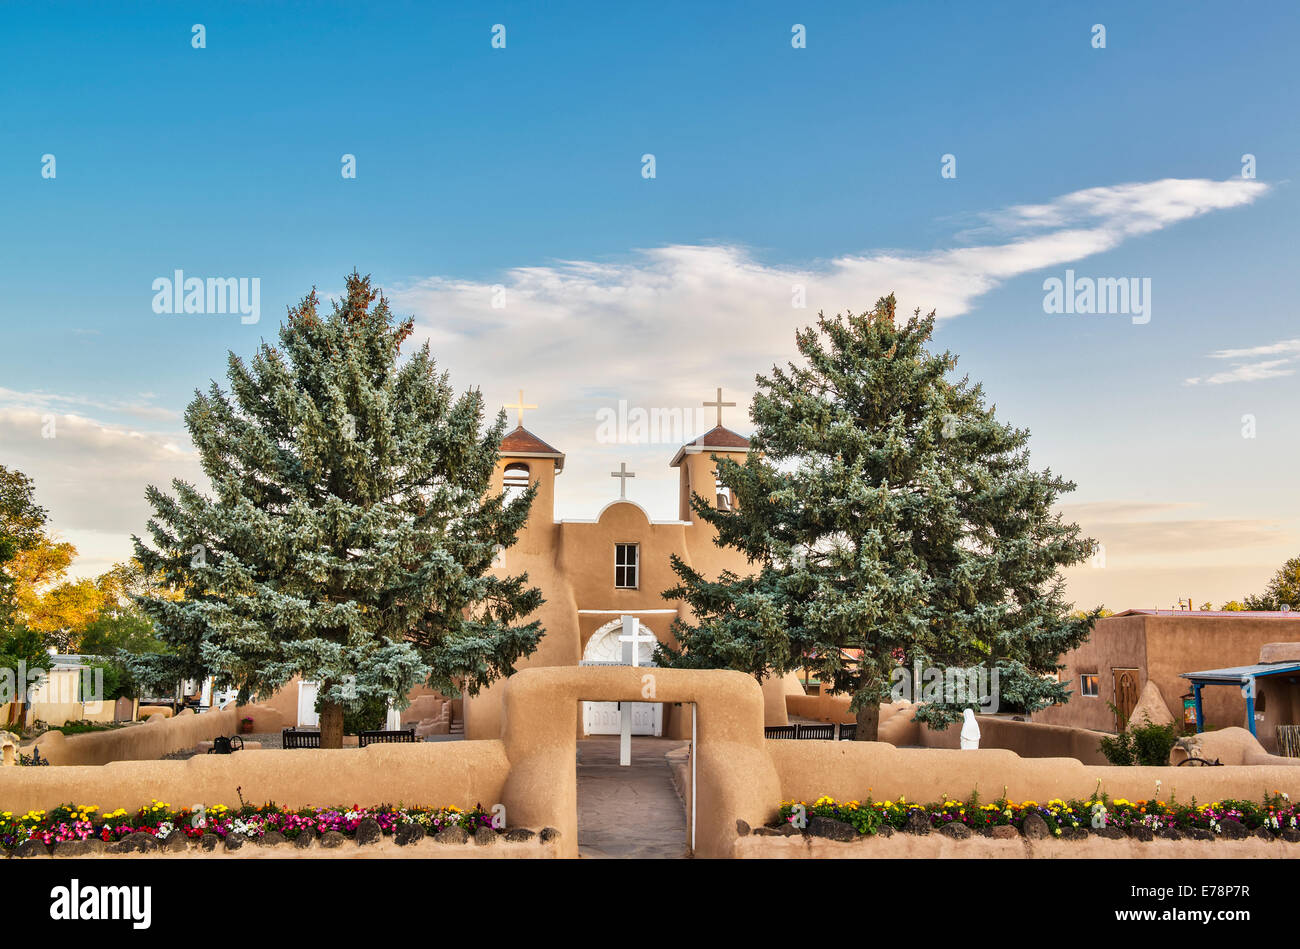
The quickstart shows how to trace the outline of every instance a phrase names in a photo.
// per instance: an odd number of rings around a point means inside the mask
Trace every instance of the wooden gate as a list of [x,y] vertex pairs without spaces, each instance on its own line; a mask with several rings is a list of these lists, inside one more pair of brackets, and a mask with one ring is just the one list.
[[1114,693],[1115,697],[1114,702],[1117,712],[1116,732],[1124,730],[1135,707],[1138,699],[1138,669],[1113,669]]

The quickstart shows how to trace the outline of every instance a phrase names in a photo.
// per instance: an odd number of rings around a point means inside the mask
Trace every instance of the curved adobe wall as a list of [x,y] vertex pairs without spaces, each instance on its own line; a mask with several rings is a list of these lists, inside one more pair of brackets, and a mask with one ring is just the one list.
[[[1097,790],[1132,800],[1177,795],[1179,800],[1208,802],[1228,798],[1258,800],[1266,789],[1300,795],[1300,769],[1273,765],[1206,767],[1123,767],[1086,765],[1073,758],[1022,758],[1004,749],[959,750],[901,749],[882,742],[774,741],[766,743],[780,779],[780,800],[813,800],[822,795],[848,800],[859,799],[894,800],[901,796],[919,803],[951,798],[966,799],[976,789],[985,801],[996,800],[1005,791],[1014,800],[1086,799]],[[778,802],[772,803],[767,818],[774,816]]]
[[49,732],[23,747],[27,754],[34,745],[54,765],[101,765],[117,761],[158,759],[173,752],[192,749],[201,741],[206,741],[220,735],[231,735],[239,733],[241,718],[254,718],[254,731],[269,732],[278,731],[284,726],[281,716],[273,710],[262,706],[252,705],[209,712],[199,715],[188,709],[171,719],[157,714],[144,723],[103,731],[67,736],[59,732]]
[[199,803],[239,806],[241,796],[250,803],[274,802],[287,807],[369,804],[455,805],[467,809],[479,802],[488,808],[500,800],[509,766],[500,740],[446,743],[376,744],[363,749],[270,751],[263,750],[224,755],[199,755],[187,760],[121,761],[95,767],[7,768],[0,770],[0,808],[18,813],[33,809],[49,809],[64,803],[93,804],[106,811],[122,807],[132,811],[157,799],[179,808]]
[[740,672],[709,670],[645,669],[629,667],[554,667],[525,669],[508,680],[503,704],[505,720],[504,743],[511,764],[503,798],[510,823],[529,827],[553,826],[561,831],[561,855],[577,855],[576,723],[580,701],[643,700],[643,676],[653,676],[655,701],[698,704],[698,742],[696,768],[698,773],[696,854],[703,857],[730,857],[735,838],[737,818],[759,825],[769,818],[779,799],[780,784],[763,736],[763,695],[755,679]]

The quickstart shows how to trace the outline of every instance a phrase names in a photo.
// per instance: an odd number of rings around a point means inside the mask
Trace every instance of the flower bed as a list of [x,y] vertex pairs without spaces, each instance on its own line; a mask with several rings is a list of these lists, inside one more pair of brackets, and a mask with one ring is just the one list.
[[20,816],[0,811],[0,851],[11,851],[31,839],[48,844],[95,839],[111,844],[135,833],[144,833],[163,841],[178,833],[193,840],[210,833],[221,839],[236,835],[255,842],[274,830],[291,842],[305,832],[321,835],[335,831],[352,838],[364,819],[373,819],[386,837],[394,834],[402,825],[418,825],[431,835],[455,826],[472,835],[481,827],[493,829],[491,815],[478,806],[467,812],[452,806],[437,808],[416,806],[320,807],[291,810],[270,804],[231,809],[223,805],[177,809],[157,800],[132,814],[123,809],[101,814],[96,806],[63,805],[50,811],[32,811]]
[[837,801],[824,795],[813,802],[790,801],[780,804],[781,821],[802,829],[810,818],[818,817],[849,824],[861,835],[877,834],[885,827],[901,831],[921,820],[938,831],[951,824],[964,824],[973,831],[982,832],[997,826],[1010,826],[1020,830],[1031,814],[1040,817],[1054,837],[1070,830],[1115,828],[1126,833],[1140,827],[1154,832],[1167,829],[1183,831],[1198,829],[1221,834],[1224,821],[1233,821],[1254,832],[1262,828],[1275,835],[1300,833],[1300,812],[1284,793],[1266,795],[1261,803],[1239,800],[1181,804],[1173,800],[1125,800],[1097,794],[1089,799],[1011,802],[1004,797],[992,803],[982,803],[976,794],[965,801],[949,800],[924,805],[900,800]]

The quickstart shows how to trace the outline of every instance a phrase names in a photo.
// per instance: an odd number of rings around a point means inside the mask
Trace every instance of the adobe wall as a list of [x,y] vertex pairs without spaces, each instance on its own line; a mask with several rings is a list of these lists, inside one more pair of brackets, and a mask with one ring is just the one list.
[[[1100,750],[1100,741],[1107,733],[1064,726],[1015,721],[1008,719],[977,715],[976,720],[981,732],[980,748],[1010,750],[1022,758],[1072,758],[1087,764],[1106,765],[1107,760]],[[957,722],[942,730],[917,727],[917,743],[926,748],[959,749],[961,723]]]
[[[199,756],[186,760],[126,760],[103,765],[0,769],[0,805],[9,810],[47,809],[68,802],[135,809],[157,798],[176,806],[240,802],[274,802],[290,807],[347,803],[403,803],[464,806],[504,804],[510,826],[559,828],[558,854],[571,857],[577,854],[576,724],[580,702],[640,699],[644,675],[653,675],[656,700],[698,707],[696,855],[723,858],[737,853],[737,819],[757,827],[775,818],[781,800],[812,800],[824,794],[843,799],[908,799],[920,802],[967,797],[975,789],[988,801],[1005,794],[1016,800],[1085,799],[1097,791],[1131,799],[1177,796],[1179,800],[1258,799],[1266,788],[1300,796],[1300,767],[1272,763],[1205,768],[1098,767],[1070,758],[1023,758],[1000,748],[971,751],[898,747],[882,742],[766,740],[762,731],[764,695],[753,677],[730,671],[571,666],[523,669],[505,687],[503,740],[378,745],[348,750],[249,751],[229,756]],[[114,732],[65,740],[65,744],[135,732],[166,734],[227,715],[235,721],[244,709],[200,716],[184,715]],[[1226,729],[1215,738],[1258,756],[1257,748]]]
[[[822,795],[849,800],[860,799],[895,800],[902,796],[921,803],[951,798],[966,799],[974,789],[988,802],[1006,793],[1013,800],[1085,799],[1097,791],[1132,800],[1176,795],[1179,800],[1213,801],[1228,798],[1258,800],[1265,789],[1287,791],[1294,799],[1300,792],[1300,768],[1275,765],[1207,767],[1126,767],[1086,765],[1073,758],[1023,758],[1003,749],[958,750],[897,748],[884,742],[852,742],[768,740],[768,750],[780,781],[780,800],[813,800]],[[775,815],[776,803],[772,804],[768,819]]]
[[824,694],[812,695],[803,694],[786,696],[786,708],[789,714],[822,722],[841,723],[851,723],[856,721],[855,715],[849,711],[850,697],[846,695]]
[[272,709],[255,705],[228,708],[197,715],[187,708],[172,719],[157,715],[142,723],[109,730],[66,736],[59,732],[50,731],[24,746],[24,753],[29,753],[34,746],[54,765],[103,765],[113,762],[156,759],[177,751],[192,749],[201,741],[206,741],[220,735],[239,734],[241,718],[253,717],[255,731],[274,732],[284,727],[280,715]]
[[[1066,684],[1071,694],[1068,702],[1062,706],[1055,706],[1033,713],[1034,722],[1111,732],[1115,732],[1115,718],[1108,704],[1116,704],[1113,668],[1135,668],[1139,670],[1139,695],[1147,680],[1147,641],[1145,633],[1146,616],[1108,616],[1098,620],[1088,641],[1061,656]],[[1080,677],[1083,673],[1098,675],[1099,695],[1092,697],[1080,695]],[[1163,682],[1157,683],[1167,701],[1188,691],[1185,685],[1173,692],[1168,691]],[[1181,699],[1178,708],[1172,711],[1177,721],[1182,719]]]
[[[158,799],[176,807],[221,804],[236,808],[242,799],[257,804],[271,801],[288,808],[352,803],[452,805],[467,809],[480,802],[487,808],[500,801],[509,765],[501,741],[445,743],[378,744],[362,749],[323,750],[317,749],[248,751],[231,755],[200,755],[184,760],[119,761],[101,766],[13,767],[0,769],[0,807],[18,813],[31,809],[49,809],[64,803],[93,804],[107,811],[121,807],[134,810]],[[511,826],[522,823],[507,814]]]
[[[1067,704],[1033,713],[1034,721],[1113,732],[1115,724],[1107,703],[1114,703],[1113,668],[1139,668],[1139,693],[1149,679],[1155,682],[1175,722],[1183,722],[1182,696],[1190,691],[1190,684],[1180,673],[1255,664],[1264,645],[1300,638],[1300,618],[1202,615],[1198,610],[1174,616],[1115,616],[1099,619],[1088,642],[1061,656],[1072,695]],[[1206,728],[1245,726],[1246,704],[1239,690],[1230,686],[1207,686],[1202,691]],[[1100,695],[1094,698],[1079,695],[1079,676],[1085,673],[1098,675]],[[1256,726],[1264,747],[1275,751],[1275,722],[1266,721]]]
[[804,835],[788,837],[746,836],[736,838],[732,855],[738,858],[784,859],[1021,859],[1025,858],[1182,859],[1226,858],[1231,859],[1300,859],[1300,846],[1281,841],[1219,839],[1212,843],[1188,840],[1156,840],[1145,842],[1129,838],[1114,840],[1092,836],[1078,842],[1055,839],[1031,840],[1020,837],[1004,840],[976,836],[966,840],[953,840],[942,834],[919,835],[896,833],[888,837],[874,837],[850,842],[840,842]]
[[[1181,722],[1181,695],[1190,691],[1190,683],[1179,673],[1254,664],[1258,662],[1263,645],[1294,639],[1300,635],[1300,619],[1253,617],[1199,617],[1190,612],[1186,617],[1147,617],[1148,675],[1156,682],[1168,705],[1176,703],[1175,718]],[[1239,688],[1231,686],[1208,686],[1201,689],[1206,728],[1246,725],[1246,702]],[[1267,750],[1276,751],[1275,728],[1264,728],[1257,722],[1258,737]]]

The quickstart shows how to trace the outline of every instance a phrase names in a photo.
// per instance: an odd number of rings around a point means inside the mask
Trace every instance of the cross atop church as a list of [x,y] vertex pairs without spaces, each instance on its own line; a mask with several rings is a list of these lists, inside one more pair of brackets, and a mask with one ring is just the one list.
[[725,407],[732,407],[736,406],[736,402],[724,402],[722,399],[722,390],[719,386],[716,391],[716,402],[710,402],[706,401],[702,403],[704,407],[716,407],[717,411],[717,425],[722,427],[722,409]]
[[538,406],[534,404],[525,404],[523,401],[523,392],[521,388],[518,393],[518,402],[514,404],[507,404],[503,406],[505,409],[517,409],[517,423],[521,428],[523,425],[523,417],[526,410],[538,409]]
[[609,473],[611,477],[620,479],[620,500],[626,500],[626,479],[636,477],[635,473],[627,471],[625,462],[621,462],[619,471]]

